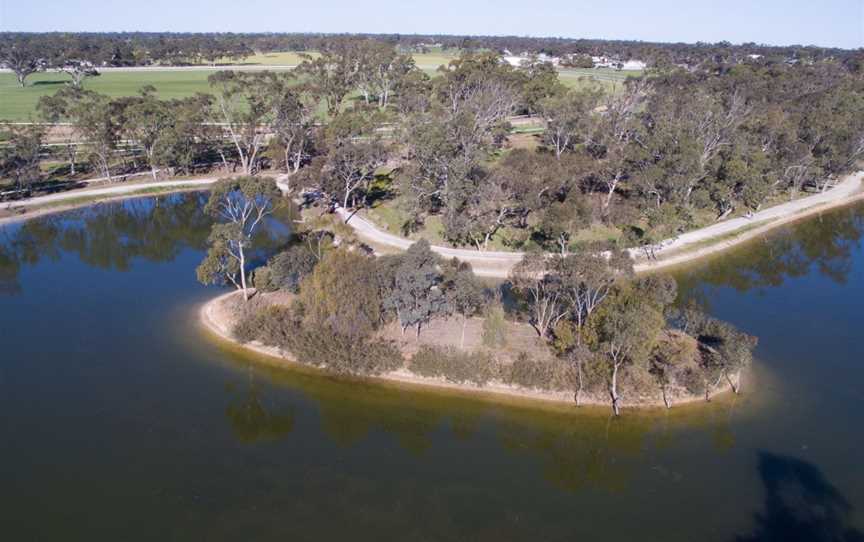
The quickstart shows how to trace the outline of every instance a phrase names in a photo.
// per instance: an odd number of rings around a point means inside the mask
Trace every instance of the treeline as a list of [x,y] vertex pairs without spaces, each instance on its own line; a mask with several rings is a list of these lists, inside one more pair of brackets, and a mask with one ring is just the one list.
[[79,86],[85,77],[98,75],[98,68],[161,65],[178,66],[194,64],[214,63],[222,59],[241,60],[255,53],[242,36],[231,34],[178,34],[162,33],[156,34],[126,33],[112,34],[90,33],[8,33],[0,33],[0,65],[14,72],[21,86],[25,86],[26,78],[31,74],[50,69],[61,71],[70,75],[75,86]]
[[[267,179],[247,177],[224,181],[214,190],[206,209],[218,219],[211,236],[211,248],[198,270],[199,279],[206,284],[234,284],[248,300],[251,284],[261,292],[281,292],[297,295],[289,305],[243,304],[232,334],[243,342],[256,340],[279,348],[306,363],[349,374],[379,374],[405,367],[419,375],[481,386],[496,381],[531,389],[573,393],[578,405],[585,393],[593,398],[607,397],[618,415],[624,396],[639,399],[661,397],[669,407],[674,399],[702,394],[708,399],[724,380],[737,392],[740,388],[741,371],[750,365],[755,339],[691,306],[681,311],[673,306],[677,292],[675,281],[667,277],[634,278],[630,257],[618,251],[607,257],[591,253],[550,257],[531,253],[514,269],[504,290],[514,293],[514,309],[506,310],[500,299],[480,283],[467,263],[439,258],[425,241],[419,241],[400,254],[374,257],[331,224],[313,221],[302,224],[296,243],[252,271],[249,283],[245,256],[254,230],[278,202]],[[391,324],[420,338],[423,328],[439,319],[455,319],[462,328],[462,339],[445,348],[424,345],[406,364],[401,348],[383,338],[382,330]],[[505,360],[509,326],[522,325],[507,320],[529,323],[549,350],[522,352],[514,361]],[[465,323],[473,317],[483,317],[483,348],[470,350],[464,348]]]
[[209,62],[222,58],[240,59],[255,52],[314,51],[326,48],[333,42],[344,39],[370,39],[396,46],[404,52],[424,52],[434,48],[458,50],[486,50],[499,53],[507,51],[516,54],[544,54],[560,57],[574,55],[603,56],[620,60],[639,59],[652,65],[678,65],[694,67],[710,64],[733,64],[742,62],[756,55],[766,62],[812,62],[830,59],[848,62],[861,62],[861,52],[834,48],[800,45],[778,46],[750,43],[736,45],[728,42],[708,43],[669,43],[616,40],[580,39],[559,37],[479,36],[400,34],[250,33],[150,33],[131,32],[109,33],[40,33],[0,32],[0,50],[16,47],[36,51],[74,51],[95,65],[118,66],[142,66],[154,64],[180,65]]

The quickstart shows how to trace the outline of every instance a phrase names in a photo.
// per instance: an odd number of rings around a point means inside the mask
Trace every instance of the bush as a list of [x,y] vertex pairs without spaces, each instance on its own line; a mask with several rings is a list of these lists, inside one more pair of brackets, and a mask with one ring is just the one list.
[[485,314],[483,322],[482,341],[485,346],[491,348],[501,348],[506,346],[507,324],[504,307],[499,300],[490,304]]
[[264,291],[286,290],[292,293],[298,293],[300,283],[306,276],[312,272],[317,262],[315,256],[306,245],[294,245],[288,249],[270,258],[265,266],[258,268],[255,272],[253,280],[255,287]]
[[571,391],[577,387],[577,379],[574,368],[564,360],[557,358],[539,361],[531,359],[526,353],[521,352],[513,363],[507,367],[504,376],[505,382],[527,388],[540,389],[550,391]]
[[439,348],[423,345],[411,360],[410,369],[421,376],[432,377],[442,377],[451,382],[459,383],[470,382],[481,387],[500,374],[500,367],[496,359],[486,352],[466,352],[453,348]]

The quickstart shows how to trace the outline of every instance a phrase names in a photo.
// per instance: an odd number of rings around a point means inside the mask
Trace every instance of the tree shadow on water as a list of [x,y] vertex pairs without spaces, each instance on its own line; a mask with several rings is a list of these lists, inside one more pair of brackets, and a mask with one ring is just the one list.
[[820,542],[864,542],[864,533],[850,525],[849,518],[853,507],[838,490],[825,479],[821,471],[813,465],[799,459],[762,452],[760,452],[758,469],[765,491],[764,511],[755,515],[756,528],[752,534],[735,538],[735,542],[793,542],[797,541]]

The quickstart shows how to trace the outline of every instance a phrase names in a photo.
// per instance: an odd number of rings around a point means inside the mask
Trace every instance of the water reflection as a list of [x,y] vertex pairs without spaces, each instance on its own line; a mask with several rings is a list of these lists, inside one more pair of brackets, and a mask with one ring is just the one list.
[[767,287],[780,287],[786,279],[806,276],[813,270],[839,284],[845,284],[853,267],[854,252],[864,233],[864,206],[858,206],[828,212],[790,227],[775,231],[738,249],[693,265],[677,273],[681,290],[690,290],[692,285],[696,283],[713,286],[729,286],[740,292]]
[[229,390],[237,392],[238,396],[226,409],[226,416],[236,439],[243,443],[254,443],[264,441],[278,440],[288,435],[294,427],[294,413],[292,408],[281,412],[271,405],[267,405],[255,380],[254,372],[250,369],[248,373],[248,379],[238,386],[229,386]]
[[[75,254],[81,262],[96,268],[123,272],[130,271],[135,258],[156,263],[173,261],[184,249],[201,250],[205,248],[213,219],[201,211],[209,194],[202,192],[188,192],[152,198],[136,198],[96,205],[0,227],[0,294],[16,294],[22,289],[17,279],[23,266],[34,266],[43,260],[57,261],[64,252]],[[289,223],[295,209],[287,207],[269,220],[266,228],[259,229],[253,242],[257,249],[249,258],[253,264],[283,247],[290,237]]]
[[764,511],[755,515],[756,527],[752,535],[735,537],[736,542],[781,542],[860,542],[864,541],[864,533],[850,525],[849,518],[853,508],[844,496],[825,479],[821,471],[816,466],[799,459],[760,451],[758,469],[765,492]]
[[[437,444],[454,440],[469,446],[491,446],[490,450],[504,450],[514,459],[530,459],[538,468],[537,474],[552,486],[571,493],[593,488],[616,494],[631,489],[631,480],[643,470],[646,451],[673,448],[685,434],[691,440],[697,433],[721,455],[735,447],[735,426],[755,411],[752,404],[742,407],[750,399],[736,396],[720,397],[711,403],[682,406],[675,410],[633,411],[618,419],[609,416],[606,408],[576,408],[568,405],[541,407],[498,400],[489,401],[449,393],[386,385],[367,381],[328,377],[307,369],[289,370],[261,364],[254,355],[226,345],[239,365],[261,373],[262,380],[301,392],[304,401],[311,401],[318,414],[321,432],[337,447],[347,449],[360,447],[376,437],[384,435],[412,457],[424,459]],[[673,478],[677,475],[668,468],[656,467],[660,475]]]
[[202,193],[181,193],[158,198],[139,198],[92,206],[59,214],[49,215],[0,228],[0,293],[19,293],[18,277],[22,266],[34,266],[43,260],[56,261],[63,252],[74,253],[84,264],[101,269],[125,272],[129,270],[134,259],[139,258],[152,262],[170,262],[185,248],[200,250],[204,248],[212,221],[200,211],[207,197]]

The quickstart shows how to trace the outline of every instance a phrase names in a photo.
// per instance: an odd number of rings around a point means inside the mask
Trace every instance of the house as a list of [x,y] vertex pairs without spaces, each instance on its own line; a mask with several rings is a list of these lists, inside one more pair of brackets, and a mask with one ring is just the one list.
[[520,67],[532,60],[532,58],[542,62],[548,62],[557,67],[560,63],[560,58],[547,55],[542,53],[535,55],[529,55],[524,53],[518,56],[512,55],[506,55],[502,57],[503,61],[515,67]]
[[644,70],[647,66],[645,62],[638,60],[631,59],[622,63],[619,69],[624,70]]
[[512,66],[516,67],[520,67],[523,62],[527,60],[527,57],[510,55],[505,57],[504,55],[503,60]]

